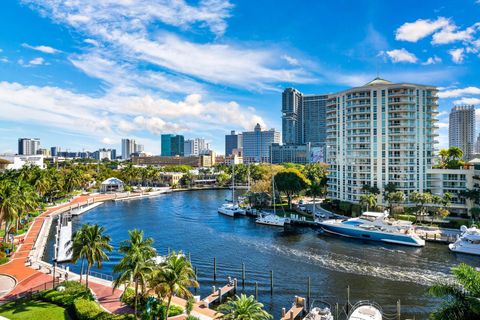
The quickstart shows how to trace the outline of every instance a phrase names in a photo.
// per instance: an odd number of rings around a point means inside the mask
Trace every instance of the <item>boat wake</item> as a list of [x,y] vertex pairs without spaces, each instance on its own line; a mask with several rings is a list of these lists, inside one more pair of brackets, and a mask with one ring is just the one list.
[[408,267],[403,266],[391,265],[338,253],[330,252],[324,252],[320,253],[305,249],[300,249],[289,246],[270,243],[256,239],[252,241],[244,238],[235,237],[235,241],[247,246],[252,246],[259,251],[285,257],[295,261],[302,261],[328,270],[367,276],[372,276],[387,280],[403,282],[409,282],[428,286],[436,282],[443,281],[452,281],[451,276],[447,272],[437,271],[429,269],[429,262],[424,259],[415,259],[414,261],[410,256],[407,260],[413,260],[412,265]]

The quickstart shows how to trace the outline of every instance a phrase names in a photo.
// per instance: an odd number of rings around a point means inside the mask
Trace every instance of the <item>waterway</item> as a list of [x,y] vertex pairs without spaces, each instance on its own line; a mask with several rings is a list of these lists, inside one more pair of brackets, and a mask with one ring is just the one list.
[[[429,243],[423,248],[417,248],[352,240],[329,235],[308,227],[288,227],[284,229],[257,225],[252,218],[231,218],[218,214],[216,209],[228,195],[228,190],[208,190],[202,191],[171,193],[152,198],[119,202],[109,202],[73,219],[74,231],[84,223],[96,223],[105,227],[105,232],[112,237],[113,251],[101,270],[94,270],[106,274],[111,274],[113,267],[121,259],[117,251],[120,242],[128,238],[128,230],[136,228],[144,230],[146,236],[153,238],[159,254],[165,254],[170,250],[180,250],[191,255],[192,262],[197,268],[201,286],[197,293],[203,297],[209,294],[212,285],[220,286],[225,284],[227,276],[241,278],[242,262],[246,267],[246,279],[244,291],[248,294],[254,294],[254,282],[259,283],[259,299],[278,320],[282,307],[289,307],[295,295],[306,296],[308,276],[311,280],[312,298],[325,301],[332,305],[345,303],[347,299],[347,286],[351,287],[350,294],[351,302],[362,300],[373,300],[380,304],[387,313],[395,313],[398,298],[402,306],[402,317],[428,319],[428,314],[439,302],[427,294],[428,286],[437,281],[447,281],[450,277],[449,268],[463,262],[479,267],[479,257],[450,253],[446,245]],[[270,296],[270,270],[274,271],[274,294]],[[53,243],[50,239],[45,260],[51,260]],[[213,281],[213,257],[217,259],[217,280]],[[79,272],[79,265],[69,265],[73,271]]]

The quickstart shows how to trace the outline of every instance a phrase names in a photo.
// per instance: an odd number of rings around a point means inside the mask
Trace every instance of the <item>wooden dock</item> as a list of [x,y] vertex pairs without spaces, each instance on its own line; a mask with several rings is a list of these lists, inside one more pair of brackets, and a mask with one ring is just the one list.
[[212,304],[216,303],[221,304],[223,301],[224,296],[228,295],[235,294],[237,287],[237,281],[235,278],[234,280],[229,282],[228,284],[221,288],[217,289],[214,287],[212,287],[212,294],[211,294],[202,300],[206,307],[208,307]]
[[292,306],[287,312],[285,308],[282,309],[282,316],[281,320],[291,320],[295,319],[301,315],[305,310],[305,302],[306,304],[305,298],[295,296],[294,302]]

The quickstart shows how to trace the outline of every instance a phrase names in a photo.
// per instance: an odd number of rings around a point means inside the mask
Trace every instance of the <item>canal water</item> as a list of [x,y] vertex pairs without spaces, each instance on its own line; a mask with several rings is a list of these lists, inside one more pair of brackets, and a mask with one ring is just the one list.
[[[178,192],[145,199],[120,202],[109,202],[73,219],[74,230],[84,223],[96,223],[105,227],[106,233],[112,237],[113,251],[101,270],[93,270],[111,275],[113,266],[121,259],[117,251],[120,242],[128,238],[128,230],[136,228],[144,230],[146,236],[153,238],[159,254],[165,254],[170,250],[180,250],[191,255],[192,262],[197,268],[201,286],[197,293],[204,297],[210,293],[212,285],[223,286],[228,276],[241,278],[242,262],[246,267],[246,278],[244,290],[248,294],[253,294],[255,281],[259,286],[259,300],[278,320],[282,307],[290,308],[295,295],[306,296],[308,277],[311,278],[312,299],[329,303],[333,310],[336,303],[345,304],[347,299],[347,286],[350,286],[350,299],[352,303],[361,300],[374,300],[382,306],[385,312],[395,313],[398,298],[402,306],[402,318],[427,319],[429,312],[440,303],[427,294],[428,286],[437,281],[446,281],[450,279],[449,268],[463,262],[479,267],[479,257],[450,253],[446,245],[429,243],[423,248],[417,248],[353,240],[325,234],[318,230],[306,227],[288,227],[284,230],[280,228],[256,225],[252,218],[231,218],[218,214],[216,209],[230,193],[226,190],[210,190],[206,191]],[[213,260],[215,256],[217,263],[217,280],[213,281]],[[270,273],[272,269],[274,280],[274,294],[270,295]],[[51,260],[53,244],[50,239],[46,259]],[[69,265],[73,271],[79,272],[79,265]]]

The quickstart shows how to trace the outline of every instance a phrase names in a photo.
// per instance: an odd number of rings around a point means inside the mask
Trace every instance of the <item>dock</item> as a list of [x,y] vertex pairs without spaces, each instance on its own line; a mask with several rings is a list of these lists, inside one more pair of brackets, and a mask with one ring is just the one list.
[[281,320],[291,320],[295,319],[305,312],[305,302],[306,304],[305,298],[295,296],[294,301],[291,308],[290,308],[287,312],[285,308],[282,308],[282,315]]
[[224,300],[224,296],[235,294],[237,287],[237,279],[233,279],[233,281],[229,281],[228,284],[221,288],[216,289],[214,285],[212,288],[212,293],[208,296],[202,300],[205,306],[208,307],[212,304],[221,304]]
[[70,243],[72,239],[72,226],[71,215],[65,213],[60,215],[58,219],[58,223],[56,227],[55,242],[54,248],[55,250],[54,254],[54,258],[56,262],[63,262],[70,261],[72,256],[72,252],[68,252],[70,247]]
[[97,207],[98,206],[99,206],[104,203],[102,202],[94,202],[85,204],[82,205],[78,204],[76,208],[71,208],[70,214],[73,216],[77,216],[82,214]]

